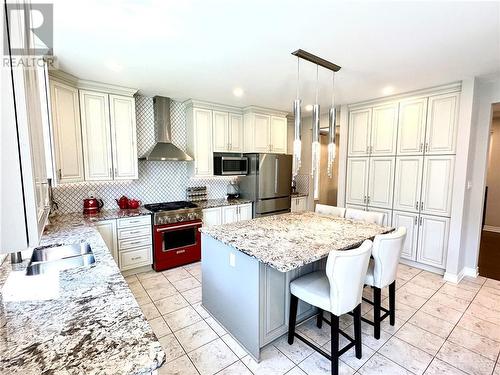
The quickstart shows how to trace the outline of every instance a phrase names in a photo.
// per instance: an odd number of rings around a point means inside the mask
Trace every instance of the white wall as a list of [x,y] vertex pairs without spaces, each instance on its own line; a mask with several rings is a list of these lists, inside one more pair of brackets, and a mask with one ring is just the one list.
[[473,183],[466,197],[466,216],[462,227],[463,229],[465,238],[462,242],[461,253],[463,266],[467,269],[476,269],[478,260],[484,198],[484,190],[486,181],[487,161],[489,136],[492,114],[492,104],[500,102],[500,74],[486,78],[478,79],[476,92],[474,96],[474,103],[471,140],[472,144],[470,161],[468,165],[468,173],[467,180]]

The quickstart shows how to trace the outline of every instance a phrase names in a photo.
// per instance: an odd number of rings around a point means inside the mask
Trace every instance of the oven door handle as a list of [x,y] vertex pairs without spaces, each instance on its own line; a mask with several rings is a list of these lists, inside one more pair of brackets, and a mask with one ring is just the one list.
[[195,224],[190,223],[192,224],[187,224],[175,226],[163,228],[158,228],[157,227],[156,232],[162,232],[166,231],[179,229],[184,228],[191,227],[196,228],[194,227],[199,227],[200,225],[199,223]]

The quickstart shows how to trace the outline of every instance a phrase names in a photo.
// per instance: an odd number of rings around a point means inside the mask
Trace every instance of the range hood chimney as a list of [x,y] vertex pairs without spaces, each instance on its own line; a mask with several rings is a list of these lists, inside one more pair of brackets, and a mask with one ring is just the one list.
[[154,114],[155,144],[150,151],[140,158],[141,160],[162,161],[190,161],[194,159],[172,143],[171,138],[170,104],[170,98],[156,96],[153,98]]

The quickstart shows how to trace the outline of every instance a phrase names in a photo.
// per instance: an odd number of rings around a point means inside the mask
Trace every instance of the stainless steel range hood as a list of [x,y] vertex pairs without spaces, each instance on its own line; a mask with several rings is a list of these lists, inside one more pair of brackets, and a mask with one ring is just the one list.
[[171,138],[170,102],[170,98],[156,96],[153,98],[154,108],[154,117],[155,139],[156,143],[150,151],[140,158],[141,160],[162,161],[190,161],[194,159],[191,156],[187,154],[172,143]]

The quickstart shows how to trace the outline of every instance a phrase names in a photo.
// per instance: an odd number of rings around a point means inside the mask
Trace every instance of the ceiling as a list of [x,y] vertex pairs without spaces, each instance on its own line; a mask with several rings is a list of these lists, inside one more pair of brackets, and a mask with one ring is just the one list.
[[[192,98],[240,106],[257,105],[289,111],[296,94],[297,59],[289,53],[299,48],[310,51],[343,67],[335,76],[335,99],[337,104],[349,103],[451,82],[468,77],[500,73],[500,2],[356,2],[260,0],[244,1],[134,0],[54,0],[54,52],[58,59],[60,68],[81,78],[137,88],[146,95],[163,95],[182,100]],[[316,67],[305,62],[300,65],[301,96],[305,104],[313,103],[315,97]],[[331,103],[331,72],[319,69],[319,101],[324,107]],[[237,98],[233,93],[234,88],[241,88],[244,94]]]

